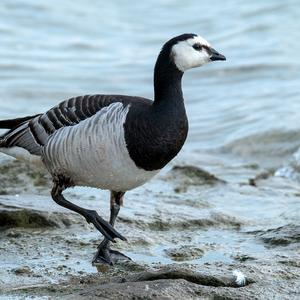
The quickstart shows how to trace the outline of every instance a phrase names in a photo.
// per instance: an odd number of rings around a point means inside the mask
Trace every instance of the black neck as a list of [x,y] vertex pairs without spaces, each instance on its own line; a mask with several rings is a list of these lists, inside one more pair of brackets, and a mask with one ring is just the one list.
[[181,85],[181,82],[183,74],[175,65],[170,59],[169,54],[162,51],[159,56],[156,63],[154,71],[154,106],[159,105],[166,104],[170,102],[175,106],[178,104],[183,104],[183,97]]
[[148,171],[161,169],[171,160],[175,157],[182,147],[185,141],[188,130],[188,122],[185,110],[181,85],[182,73],[175,65],[170,58],[170,51],[172,44],[167,43],[163,48],[156,62],[154,73],[154,102],[151,107],[147,106],[136,105],[130,108],[125,124],[125,137],[127,146],[130,156],[138,167]]

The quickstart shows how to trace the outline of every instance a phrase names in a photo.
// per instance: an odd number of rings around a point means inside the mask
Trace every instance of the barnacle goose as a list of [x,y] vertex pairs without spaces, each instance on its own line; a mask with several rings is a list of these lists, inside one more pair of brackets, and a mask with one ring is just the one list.
[[[188,125],[181,85],[181,81],[184,71],[192,68],[201,66],[211,61],[227,59],[222,55],[215,51],[206,40],[195,34],[184,34],[173,38],[165,43],[157,59],[154,71],[154,101],[141,97],[118,95],[90,95],[75,97],[62,102],[45,113],[17,119],[0,121],[0,128],[10,129],[0,137],[0,151],[21,160],[46,167],[53,179],[52,199],[58,204],[82,215],[88,223],[92,223],[104,236],[104,237],[93,260],[94,264],[102,263],[113,264],[112,256],[117,257],[122,254],[110,249],[110,242],[116,238],[127,240],[113,228],[126,191],[136,188],[149,180],[177,155],[185,142],[188,130]],[[111,208],[111,214],[109,223],[100,217],[96,211],[80,207],[66,200],[62,193],[66,189],[74,186],[87,186],[110,190],[111,194],[110,202]]]

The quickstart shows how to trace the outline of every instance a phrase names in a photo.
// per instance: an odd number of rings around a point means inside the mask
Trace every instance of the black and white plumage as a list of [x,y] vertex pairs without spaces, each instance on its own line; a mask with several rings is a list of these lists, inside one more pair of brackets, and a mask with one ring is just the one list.
[[[88,222],[92,222],[95,226],[105,237],[94,260],[111,263],[108,241],[117,238],[126,239],[113,228],[125,192],[143,184],[154,176],[171,160],[175,157],[184,144],[188,130],[188,122],[185,110],[181,85],[182,74],[188,69],[200,66],[214,60],[225,60],[224,56],[215,51],[207,41],[194,34],[184,34],[170,40],[163,46],[156,63],[154,73],[154,101],[145,98],[119,95],[91,95],[76,97],[62,102],[45,113],[29,117],[0,121],[0,128],[10,129],[0,139],[0,151],[19,159],[46,167],[53,177],[54,185],[52,192],[53,199],[59,204],[83,215]],[[67,201],[62,194],[63,190],[74,185],[94,187],[111,190],[111,215],[110,224],[102,219],[96,212],[81,208]]]

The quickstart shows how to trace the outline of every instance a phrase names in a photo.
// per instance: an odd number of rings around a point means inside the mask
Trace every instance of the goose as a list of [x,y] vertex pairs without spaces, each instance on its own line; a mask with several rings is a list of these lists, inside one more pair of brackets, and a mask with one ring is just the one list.
[[[92,261],[93,265],[102,264],[111,265],[125,255],[112,249],[110,245],[116,238],[126,241],[125,237],[114,228],[116,218],[123,203],[126,192],[144,184],[154,176],[179,153],[186,139],[188,131],[188,123],[181,84],[182,76],[186,70],[201,66],[212,61],[226,60],[225,56],[219,53],[201,36],[194,34],[182,34],[171,39],[164,44],[158,56],[154,70],[154,100],[136,96],[99,94],[74,97],[60,103],[44,113],[20,118],[0,121],[0,128],[8,130],[0,136],[0,151],[15,158],[47,169],[53,180],[51,195],[56,203],[83,216],[88,223],[92,223],[104,237]],[[67,189],[75,186],[94,187],[110,191],[110,221],[106,221],[94,210],[83,208],[67,200],[62,193]]]

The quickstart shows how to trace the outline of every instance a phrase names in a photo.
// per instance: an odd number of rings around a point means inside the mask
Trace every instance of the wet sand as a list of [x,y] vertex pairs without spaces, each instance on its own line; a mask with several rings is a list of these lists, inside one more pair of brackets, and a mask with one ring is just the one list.
[[[21,299],[28,296],[35,298],[94,299],[298,299],[300,294],[300,233],[299,214],[300,192],[296,183],[288,179],[274,177],[274,171],[259,168],[254,165],[239,165],[239,173],[243,173],[245,177],[238,176],[236,181],[232,180],[236,165],[219,174],[217,164],[211,166],[209,173],[194,165],[186,165],[177,161],[148,184],[128,193],[116,225],[117,229],[128,238],[128,242],[119,241],[113,246],[132,258],[133,262],[121,262],[110,268],[92,268],[91,261],[101,237],[92,226],[86,224],[83,218],[56,205],[49,197],[50,179],[40,171],[36,171],[17,161],[3,162],[0,171],[1,188],[0,205],[0,299]],[[67,197],[79,205],[96,209],[108,219],[109,207],[108,192],[82,188],[68,190]],[[240,270],[246,277],[245,286],[238,286],[233,270]]]

